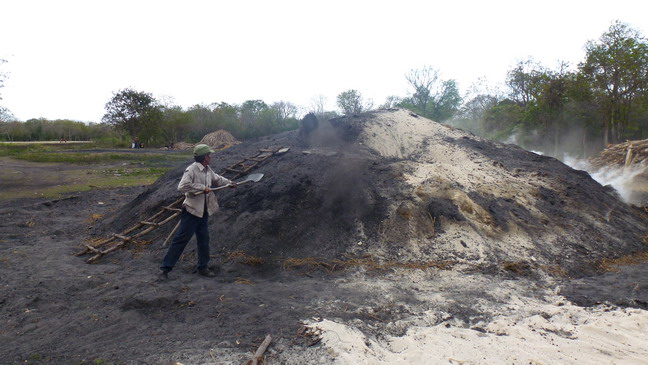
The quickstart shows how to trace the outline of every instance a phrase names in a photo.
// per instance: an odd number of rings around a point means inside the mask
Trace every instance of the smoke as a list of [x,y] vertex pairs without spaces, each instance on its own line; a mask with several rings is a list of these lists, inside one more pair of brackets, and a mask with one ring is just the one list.
[[[640,206],[648,206],[648,183],[642,183],[647,177],[641,176],[648,167],[644,165],[635,165],[620,167],[595,168],[586,159],[574,157],[574,155],[583,156],[597,156],[603,146],[601,141],[590,135],[582,128],[576,125],[570,128],[564,127],[559,136],[544,135],[540,136],[537,131],[527,131],[523,134],[513,131],[494,139],[506,144],[514,144],[539,155],[547,155],[557,158],[570,167],[588,172],[593,179],[604,186],[610,186],[616,190],[624,202]],[[486,138],[493,139],[494,136],[484,133],[485,129],[476,125],[483,124],[483,120],[462,119],[458,118],[447,123],[455,127],[469,130]]]
[[637,190],[638,186],[638,182],[636,178],[646,170],[646,166],[640,165],[635,165],[620,167],[608,167],[597,169],[586,160],[573,157],[566,154],[563,160],[565,164],[575,169],[582,170],[588,172],[593,179],[604,186],[608,185],[613,187],[619,194],[624,202],[640,206],[645,205],[644,199],[641,193]]

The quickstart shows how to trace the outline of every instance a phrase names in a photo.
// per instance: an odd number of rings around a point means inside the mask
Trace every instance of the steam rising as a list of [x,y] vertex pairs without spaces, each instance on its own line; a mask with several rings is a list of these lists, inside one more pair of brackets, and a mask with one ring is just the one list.
[[618,192],[624,202],[641,206],[644,204],[636,189],[637,185],[636,178],[646,170],[646,166],[642,165],[633,165],[621,167],[611,167],[596,169],[586,160],[580,159],[565,155],[563,162],[572,168],[589,172],[591,177],[603,186],[610,185]]

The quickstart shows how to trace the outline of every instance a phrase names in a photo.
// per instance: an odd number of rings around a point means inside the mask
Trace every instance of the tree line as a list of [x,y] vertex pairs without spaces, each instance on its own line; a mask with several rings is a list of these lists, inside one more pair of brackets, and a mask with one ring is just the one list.
[[566,153],[582,157],[592,156],[607,145],[629,140],[648,139],[648,42],[639,31],[620,21],[615,21],[598,40],[587,42],[585,59],[572,71],[563,61],[554,69],[548,68],[531,59],[519,61],[516,66],[507,73],[505,92],[476,90],[450,122],[490,138],[514,142],[528,149],[535,149],[560,158]]
[[106,112],[102,119],[104,124],[109,125],[129,138],[138,139],[150,145],[170,145],[179,141],[198,141],[206,134],[222,129],[226,130],[240,140],[296,129],[299,124],[298,109],[294,104],[287,102],[276,102],[269,105],[261,100],[249,100],[239,105],[224,103],[214,103],[207,105],[198,104],[185,109],[170,102],[161,103],[149,93],[128,89],[124,89],[115,93],[112,98],[106,105]]
[[[563,153],[581,156],[593,155],[609,143],[616,143],[629,139],[648,139],[648,42],[639,31],[620,21],[615,21],[599,39],[587,42],[585,59],[573,69],[563,61],[554,69],[543,66],[531,58],[520,61],[507,72],[505,86],[495,89],[485,82],[474,84],[466,94],[462,95],[455,80],[443,80],[438,70],[428,66],[410,71],[405,77],[410,89],[408,96],[389,96],[383,104],[376,106],[357,90],[347,90],[337,95],[336,104],[342,114],[351,115],[379,108],[405,108],[436,121],[455,125],[491,139],[514,142],[528,149],[535,149],[560,158]],[[249,100],[240,104],[216,103],[183,108],[168,101],[158,101],[149,93],[125,88],[115,93],[106,105],[106,112],[100,124],[88,124],[65,120],[49,121],[35,118],[23,123],[0,118],[0,139],[17,140],[48,138],[129,140],[136,137],[150,146],[166,145],[179,141],[197,142],[206,134],[223,128],[241,140],[293,129],[299,126],[298,114],[304,110],[289,102],[284,101],[267,104],[261,100]],[[322,119],[339,116],[338,112],[325,109],[326,97],[315,97],[309,110]]]

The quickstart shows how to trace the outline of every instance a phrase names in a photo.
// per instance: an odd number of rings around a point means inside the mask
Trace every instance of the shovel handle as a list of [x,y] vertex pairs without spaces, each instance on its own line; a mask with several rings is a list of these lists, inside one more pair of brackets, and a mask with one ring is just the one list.
[[[231,187],[229,186],[232,185],[238,186],[248,181],[241,181],[243,182],[229,184],[227,185],[211,188],[210,186],[210,192],[215,191],[216,191]],[[195,192],[191,194],[194,196],[204,194],[204,191],[200,191],[202,192]]]

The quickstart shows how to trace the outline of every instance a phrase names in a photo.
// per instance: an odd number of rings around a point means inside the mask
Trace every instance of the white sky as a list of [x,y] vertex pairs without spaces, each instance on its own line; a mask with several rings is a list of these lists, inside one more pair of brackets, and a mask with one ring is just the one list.
[[560,59],[575,64],[583,60],[585,41],[598,39],[617,18],[648,36],[648,0],[574,0],[515,1],[495,0],[396,0],[392,1],[326,0],[153,1],[135,0],[0,0],[0,58],[10,61],[0,66],[0,72],[8,73],[0,104],[10,109],[19,120],[34,118],[65,119],[99,122],[113,93],[127,87],[151,93],[157,97],[172,96],[177,104],[187,107],[198,103],[225,102],[235,104],[258,98],[269,104],[282,99],[307,108],[318,94],[326,96],[329,109],[335,109],[335,98],[342,90],[355,89],[379,106],[390,95],[406,96],[408,91],[405,75],[411,70],[431,66],[439,70],[443,79],[456,79],[462,92],[481,76],[493,85],[504,80],[507,71],[519,60],[531,56],[552,69]]

